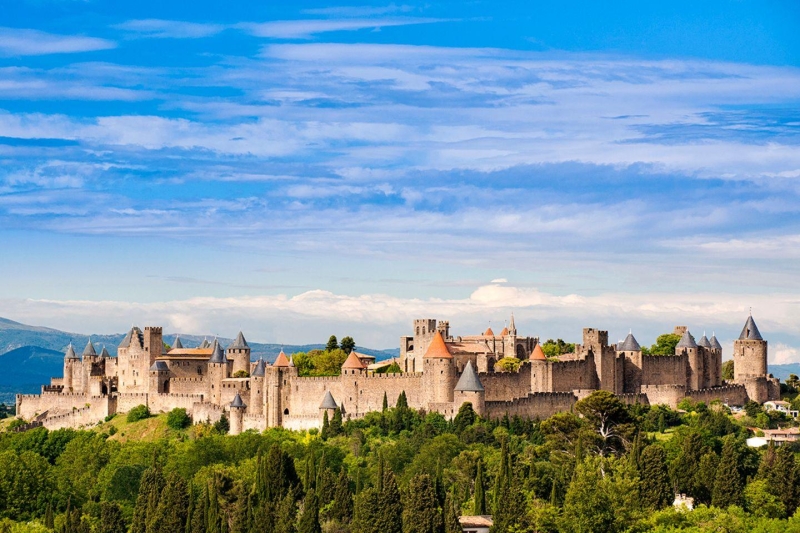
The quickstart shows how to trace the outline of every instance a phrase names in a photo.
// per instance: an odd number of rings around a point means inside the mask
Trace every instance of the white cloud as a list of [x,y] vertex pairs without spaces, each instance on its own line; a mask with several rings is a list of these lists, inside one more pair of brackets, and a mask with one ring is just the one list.
[[0,55],[9,56],[20,56],[86,52],[110,49],[116,47],[116,43],[105,39],[71,35],[59,35],[31,29],[23,29],[4,27],[0,27]]
[[309,39],[318,34],[339,31],[353,31],[365,29],[380,29],[386,27],[436,23],[445,21],[444,19],[399,17],[389,18],[332,19],[305,19],[276,21],[261,23],[242,23],[237,26],[258,37],[264,37],[280,39]]
[[769,350],[770,357],[769,358],[769,363],[774,364],[779,364],[800,363],[800,350],[796,348],[783,343],[775,343]]
[[201,38],[215,35],[225,30],[227,26],[219,24],[201,23],[155,19],[139,19],[135,20],[130,20],[114,26],[116,28],[131,33],[138,37],[149,38]]

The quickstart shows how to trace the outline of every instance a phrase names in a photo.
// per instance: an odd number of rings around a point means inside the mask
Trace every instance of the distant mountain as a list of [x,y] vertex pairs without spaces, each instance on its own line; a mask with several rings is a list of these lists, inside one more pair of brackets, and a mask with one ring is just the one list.
[[770,364],[768,367],[768,371],[775,377],[779,378],[783,383],[787,380],[790,374],[794,374],[800,377],[800,363],[792,363],[788,364],[781,364],[783,365]]
[[[44,327],[26,325],[0,317],[0,403],[14,403],[14,393],[37,393],[43,384],[49,384],[51,377],[61,376],[63,372],[63,359],[66,349],[70,342],[74,345],[76,353],[80,355],[90,336],[82,334],[70,333]],[[272,363],[282,349],[288,354],[315,349],[325,349],[325,344],[295,345],[267,344],[250,342],[252,360],[263,357]],[[116,355],[119,342],[124,338],[125,333],[111,335],[91,335],[91,339],[98,351],[104,345],[112,356]],[[375,356],[378,361],[399,356],[399,348],[386,350],[377,350],[358,346],[357,350],[361,353]],[[212,340],[214,336],[190,335],[179,334],[182,344],[186,347],[198,346],[205,339]],[[168,344],[174,343],[175,333],[164,334],[164,341]],[[218,338],[223,345],[229,345],[233,339]]]

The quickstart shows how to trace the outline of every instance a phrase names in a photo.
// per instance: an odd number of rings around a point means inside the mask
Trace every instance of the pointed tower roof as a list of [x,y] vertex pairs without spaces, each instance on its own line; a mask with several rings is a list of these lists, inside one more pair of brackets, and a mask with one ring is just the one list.
[[249,346],[244,337],[242,332],[240,330],[235,340],[228,348],[231,349],[249,349]]
[[633,335],[629,333],[623,342],[619,345],[618,350],[621,351],[641,351],[641,347]]
[[507,327],[503,327],[505,328],[501,331],[500,336],[503,337],[509,335],[509,330]]
[[356,369],[361,370],[365,368],[365,367],[354,351],[351,351],[346,360],[342,365],[341,369]]
[[203,349],[208,348],[211,346],[211,345],[208,340],[204,338],[203,342],[200,344],[199,348]]
[[747,320],[745,325],[739,337],[739,340],[763,340],[763,339],[753,319],[752,315],[750,315]]
[[712,334],[710,341],[711,344],[713,349],[722,351],[722,347],[715,335],[716,334]]
[[65,354],[65,358],[68,359],[79,359],[74,350],[72,343],[70,343]]
[[273,364],[274,367],[278,367],[289,368],[289,360],[282,349]]
[[230,405],[230,407],[237,408],[244,408],[248,407],[244,403],[239,393],[237,392],[233,400]]
[[483,336],[495,336],[493,330],[492,331],[491,327],[488,327],[486,331],[484,332]]
[[255,377],[265,377],[265,361],[260,357],[257,362],[253,371],[252,376]]
[[104,345],[100,355],[102,356],[100,357],[109,358],[110,356],[110,355],[106,347]]
[[676,348],[698,348],[694,338],[691,334],[688,329],[687,329],[676,346]]
[[293,361],[293,354],[290,354],[289,358],[289,362],[288,366],[291,368],[295,367],[295,365]]
[[432,341],[424,355],[423,358],[452,358],[452,357],[441,334],[441,332],[437,331]]
[[129,348],[132,342],[136,342],[141,347],[143,343],[143,339],[141,330],[134,325],[117,347],[124,348]]
[[91,339],[90,338],[82,354],[84,357],[89,356],[96,356],[97,354],[95,349],[91,341]]
[[473,392],[483,392],[484,388],[480,381],[480,380],[472,365],[471,361],[468,361],[460,378],[454,390],[456,391]]
[[183,349],[183,346],[179,337],[177,334],[174,342],[172,346],[173,349]]
[[712,349],[713,347],[709,340],[704,332],[703,336],[701,338],[698,342],[697,345],[708,349]]
[[547,359],[540,344],[537,343],[528,360],[535,361],[546,361]]
[[322,402],[319,407],[319,409],[334,409],[334,410],[338,407],[329,389],[325,394]]
[[221,346],[219,342],[215,338],[213,346],[212,354],[209,360],[209,363],[227,363],[228,361],[224,351]]
[[509,325],[508,327],[510,331],[515,331],[516,329],[514,317],[514,315],[512,311],[511,314]]

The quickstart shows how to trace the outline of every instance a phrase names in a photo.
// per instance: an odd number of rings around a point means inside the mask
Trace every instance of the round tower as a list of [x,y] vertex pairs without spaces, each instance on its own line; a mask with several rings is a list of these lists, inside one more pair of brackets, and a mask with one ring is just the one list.
[[250,362],[251,350],[241,331],[240,331],[235,340],[227,349],[227,358],[233,361],[233,364],[232,372],[234,376],[238,372],[245,372],[249,374],[250,370]]
[[638,393],[641,391],[642,379],[642,351],[638,342],[630,331],[624,341],[617,346],[618,356],[622,358],[624,367],[623,372],[623,392],[628,393]]
[[247,406],[243,401],[238,391],[230,405],[230,429],[229,433],[232,435],[238,435],[242,433],[243,429],[243,418],[245,410]]
[[[455,383],[455,367],[454,360],[440,332],[437,331],[423,357],[423,387],[427,404],[444,403],[452,403]],[[431,406],[429,410],[435,410]]]
[[734,378],[736,382],[743,382],[746,378],[763,377],[767,376],[767,365],[768,345],[767,341],[763,339],[751,315],[749,316],[743,329],[739,337],[734,343],[734,350],[733,354],[734,366]]
[[208,363],[209,398],[211,403],[218,405],[221,403],[221,389],[222,381],[228,377],[228,360],[219,342],[215,339],[213,344],[212,353]]
[[332,420],[336,409],[338,407],[329,389],[325,394],[322,402],[319,407],[320,415],[320,427],[322,427],[323,422],[325,414],[327,413],[329,421]]
[[479,378],[472,365],[471,361],[468,361],[454,389],[454,406],[457,410],[466,402],[471,403],[475,412],[481,417],[485,416],[485,390]]
[[265,376],[266,364],[263,358],[259,358],[255,365],[251,374],[251,400],[250,412],[256,414],[260,415],[264,414],[264,409],[266,401],[266,387]]
[[540,344],[537,342],[529,357],[529,361],[531,365],[531,392],[550,392],[550,387],[549,372],[550,364],[547,360],[546,356],[542,349]]
[[75,366],[79,366],[80,360],[74,350],[72,343],[70,343],[65,354],[64,362],[63,383],[63,392],[72,392],[74,383],[74,372]]
[[676,355],[685,355],[687,358],[687,390],[698,390],[702,388],[702,382],[703,370],[702,360],[699,355],[698,345],[688,329],[686,329],[676,347],[675,351]]

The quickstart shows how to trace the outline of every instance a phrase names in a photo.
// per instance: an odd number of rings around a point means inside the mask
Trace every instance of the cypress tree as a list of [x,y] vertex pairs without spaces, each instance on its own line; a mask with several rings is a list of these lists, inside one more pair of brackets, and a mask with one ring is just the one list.
[[438,506],[443,508],[445,503],[446,495],[446,489],[444,485],[443,474],[443,470],[442,465],[440,460],[437,460],[437,466],[435,478],[433,479],[434,487],[434,492],[436,496]]
[[341,408],[337,407],[334,411],[332,419],[330,423],[330,433],[332,437],[342,434],[343,430],[343,421]]
[[310,491],[314,488],[316,480],[315,461],[314,455],[312,451],[307,455],[306,460],[303,485],[306,492]]
[[402,515],[403,533],[440,533],[443,528],[442,515],[439,508],[433,480],[426,474],[414,476],[410,481],[404,497]]
[[330,426],[328,414],[328,410],[324,410],[322,427],[320,435],[323,440],[327,440],[330,436]]
[[723,440],[723,445],[714,483],[712,495],[712,505],[724,509],[731,505],[741,505],[743,484],[738,468],[738,462],[739,456],[733,435],[728,435]]
[[154,516],[157,508],[160,495],[164,485],[164,479],[160,469],[157,465],[147,469],[143,474],[140,483],[139,490],[135,506],[131,527],[131,533],[151,533],[148,529],[148,525]]
[[350,491],[349,480],[343,467],[337,479],[334,495],[333,504],[331,510],[331,518],[335,519],[342,523],[347,523],[353,518],[353,499]]
[[237,485],[237,499],[234,507],[232,525],[231,529],[232,533],[249,533],[253,525],[252,503],[250,490],[249,492],[242,482]]
[[101,517],[98,529],[98,533],[126,533],[127,529],[120,506],[115,502],[101,502]]
[[661,446],[653,444],[644,448],[641,455],[640,464],[640,479],[645,480],[641,487],[641,496],[645,505],[653,509],[659,510],[669,505],[673,497],[666,459],[666,453]]
[[695,430],[685,436],[681,445],[681,451],[671,466],[671,475],[674,486],[677,492],[695,495],[696,480],[695,473],[702,457],[706,452],[707,449],[703,443],[702,438]]
[[382,412],[386,412],[388,408],[388,399],[387,394],[385,391],[384,393],[382,405]]
[[277,514],[275,522],[275,531],[278,533],[296,533],[296,513],[297,513],[294,493],[292,492],[286,494],[280,502],[277,510]]
[[659,433],[664,433],[667,429],[665,417],[664,413],[662,412],[659,416],[658,421],[658,425],[657,429]]
[[477,466],[477,472],[475,481],[474,498],[473,515],[487,515],[486,508],[485,485],[482,461],[479,458]]
[[200,500],[198,505],[194,507],[191,519],[191,529],[190,533],[206,533],[209,505],[209,492],[207,486],[200,492],[199,496]]
[[443,515],[444,525],[444,533],[462,533],[462,529],[459,520],[459,514],[456,507],[456,503],[453,498],[449,493],[446,497]]
[[380,492],[381,503],[378,512],[378,524],[382,533],[401,533],[402,529],[402,498],[394,474],[390,469],[384,471],[381,494]]
[[356,533],[383,533],[382,526],[383,522],[378,515],[379,511],[383,504],[381,494],[376,488],[366,488],[355,497],[354,514],[350,530]]
[[303,510],[298,523],[297,533],[321,533],[321,528],[319,520],[319,510],[317,498],[314,489],[310,489],[307,493],[304,501]]
[[161,493],[153,518],[148,517],[148,532],[157,533],[184,533],[186,526],[189,503],[188,485],[181,476],[173,472],[168,477],[164,488]]
[[50,502],[48,502],[46,510],[44,523],[46,528],[50,529],[54,529],[54,519],[52,505]]
[[712,495],[716,478],[719,459],[713,451],[710,450],[701,457],[699,465],[697,465],[694,482],[694,486],[692,494],[695,499],[695,504],[703,504],[710,505],[712,500]]
[[500,508],[503,504],[501,495],[504,490],[511,482],[510,455],[508,449],[507,441],[503,440],[501,447],[501,457],[500,470],[495,480],[495,484],[493,492],[493,513],[497,514]]
[[222,520],[221,511],[217,491],[216,479],[208,485],[208,509],[206,515],[206,533],[222,533]]
[[407,397],[405,391],[402,391],[399,396],[396,405],[397,408],[402,409],[408,408]]

